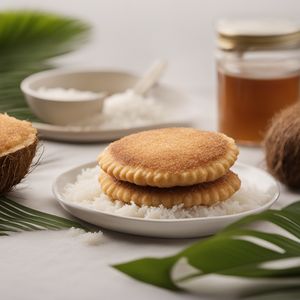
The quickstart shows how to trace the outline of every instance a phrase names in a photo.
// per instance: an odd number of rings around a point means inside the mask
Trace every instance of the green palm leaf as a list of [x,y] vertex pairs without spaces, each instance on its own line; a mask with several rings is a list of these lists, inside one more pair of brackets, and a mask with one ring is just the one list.
[[37,119],[30,111],[27,106],[19,87],[20,82],[30,74],[51,68],[53,66],[50,61],[54,57],[68,53],[85,42],[89,32],[89,26],[83,22],[78,20],[49,13],[26,11],[5,11],[0,13],[0,112],[8,112],[9,114],[21,119],[28,119],[33,121]]
[[[206,240],[194,244],[176,255],[165,258],[146,258],[113,266],[117,269],[138,280],[172,290],[184,289],[199,292],[226,295],[226,286],[222,286],[222,282],[232,285],[227,292],[233,295],[246,295],[264,291],[295,287],[300,288],[300,201],[281,210],[271,210],[244,218],[228,227],[217,235]],[[258,222],[276,225],[283,230],[284,234],[254,229],[252,228]],[[207,288],[210,278],[214,278],[214,289]],[[244,286],[242,291],[236,289],[240,286],[233,283],[238,279]],[[288,267],[284,267],[284,261],[291,263]],[[218,291],[217,285],[222,288]]]
[[35,210],[22,205],[3,196],[1,196],[0,201],[0,236],[9,235],[9,232],[35,231],[38,230],[58,230],[72,228],[72,227],[79,228],[89,231],[91,229],[78,222],[46,213]]

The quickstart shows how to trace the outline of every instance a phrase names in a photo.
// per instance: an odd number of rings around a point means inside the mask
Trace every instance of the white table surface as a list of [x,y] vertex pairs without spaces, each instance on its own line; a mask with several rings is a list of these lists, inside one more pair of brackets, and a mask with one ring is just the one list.
[[[171,240],[139,237],[104,230],[104,240],[101,245],[90,246],[81,242],[77,239],[68,235],[66,231],[53,232],[49,231],[23,233],[0,238],[0,297],[4,300],[29,300],[87,299],[91,300],[96,299],[200,299],[196,296],[187,294],[178,294],[138,282],[111,268],[110,264],[126,261],[146,256],[164,256],[172,254],[192,243],[194,239],[177,239]],[[19,199],[20,203],[41,210],[63,216],[68,216],[54,199],[51,190],[52,181],[62,172],[80,164],[94,160],[98,154],[106,145],[102,144],[83,145],[75,144],[67,144],[43,141],[44,152],[40,163],[11,196]],[[214,129],[216,121],[215,102],[210,94],[191,89],[189,93],[193,95],[195,109],[199,109],[199,119],[196,126],[207,129]],[[263,168],[263,153],[261,149],[241,147],[239,161]],[[300,198],[299,194],[293,194],[282,187],[282,193],[276,207],[284,206]]]

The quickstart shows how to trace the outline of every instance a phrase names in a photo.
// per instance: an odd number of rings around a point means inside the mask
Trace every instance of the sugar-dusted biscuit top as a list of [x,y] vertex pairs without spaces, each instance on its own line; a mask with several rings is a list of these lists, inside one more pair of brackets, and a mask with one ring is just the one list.
[[9,153],[11,153],[23,148],[31,144],[36,140],[37,130],[33,128],[30,122],[24,121],[19,120],[13,117],[11,117],[5,114],[0,114],[0,157]]
[[237,159],[238,149],[235,144],[234,140],[221,133],[204,131],[191,128],[163,128],[165,129],[150,130],[127,136],[110,144],[106,150],[99,156],[99,164],[104,171],[117,179],[130,182],[139,185],[145,185],[161,187],[183,186],[196,184],[203,182],[212,181],[224,175]]
[[182,205],[182,207],[187,208],[199,205],[210,206],[228,199],[239,189],[241,184],[240,180],[236,174],[230,171],[228,171],[225,175],[215,181],[198,184],[190,186],[186,186],[166,188],[162,188],[146,186],[139,186],[128,182],[120,181],[103,172],[99,175],[99,181],[103,191],[112,201],[119,200],[125,203],[129,203],[133,202],[137,205],[156,206],[156,207],[161,205],[167,208],[170,208],[176,205]]

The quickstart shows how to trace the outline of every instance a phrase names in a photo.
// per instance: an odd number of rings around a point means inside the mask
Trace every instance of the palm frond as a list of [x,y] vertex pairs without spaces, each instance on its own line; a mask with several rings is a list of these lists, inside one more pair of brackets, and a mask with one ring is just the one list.
[[[126,263],[115,265],[115,268],[138,280],[172,290],[182,289],[200,293],[209,293],[215,295],[224,295],[228,294],[236,296],[246,295],[285,288],[299,288],[300,276],[300,201],[281,210],[269,210],[259,214],[246,217],[228,227],[217,235],[206,240],[194,244],[176,255],[164,258],[146,258]],[[253,229],[253,225],[258,222],[275,225],[281,228],[285,234]],[[283,262],[289,263],[286,267]]]
[[71,18],[54,14],[34,11],[4,11],[0,13],[0,112],[8,112],[9,114],[21,119],[38,120],[30,111],[19,88],[20,83],[24,78],[33,73],[52,68],[51,59],[58,56],[71,52],[84,43],[87,39],[89,31],[89,26],[84,22]]
[[34,231],[39,230],[59,230],[66,229],[74,227],[83,229],[87,231],[91,230],[86,226],[82,225],[81,223],[64,218],[53,215],[29,208],[18,203],[3,196],[0,196],[0,236],[10,235],[8,234],[11,232]]

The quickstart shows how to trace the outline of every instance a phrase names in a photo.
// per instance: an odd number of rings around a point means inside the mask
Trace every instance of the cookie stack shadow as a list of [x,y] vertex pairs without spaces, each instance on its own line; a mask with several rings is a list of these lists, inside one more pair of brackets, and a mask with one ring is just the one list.
[[176,205],[180,205],[186,209],[196,205],[210,206],[230,198],[240,187],[241,183],[237,175],[229,169],[235,162],[239,152],[234,140],[221,133],[204,131],[191,128],[166,128],[164,129],[150,130],[127,136],[110,144],[99,157],[98,161],[101,168],[99,179],[102,190],[112,201],[119,200],[125,203],[135,203],[136,205],[159,206],[170,208]]

